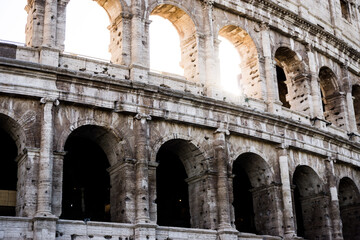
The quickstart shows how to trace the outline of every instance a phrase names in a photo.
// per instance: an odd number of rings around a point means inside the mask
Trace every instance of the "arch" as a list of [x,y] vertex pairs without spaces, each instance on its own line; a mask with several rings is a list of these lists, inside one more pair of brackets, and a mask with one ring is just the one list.
[[241,69],[241,73],[238,80],[239,82],[239,87],[241,88],[241,92],[247,96],[258,99],[262,97],[261,94],[260,78],[259,63],[258,51],[256,46],[253,40],[246,30],[234,25],[226,25],[220,29],[218,35],[226,39],[231,42],[236,49],[241,59],[240,67]]
[[[160,148],[156,148],[157,152],[156,160],[159,164],[156,170],[157,178],[169,180],[162,180],[162,184],[157,183],[159,179],[153,179],[152,185],[157,187],[157,192],[151,192],[150,195],[157,199],[157,213],[159,225],[165,222],[174,226],[182,227],[205,228],[211,228],[212,224],[213,218],[210,205],[215,203],[210,198],[214,193],[212,188],[207,191],[199,191],[208,185],[209,188],[214,180],[212,175],[205,171],[203,166],[204,156],[197,146],[187,140],[178,139],[171,139],[161,144]],[[172,209],[179,209],[179,202],[175,202],[180,192],[182,201],[180,209],[184,210],[182,216],[179,212],[172,217],[166,214],[164,215],[158,211],[165,211],[172,212]],[[168,209],[158,205],[163,204],[167,203]],[[168,185],[173,182],[177,183],[176,187]],[[164,216],[169,218],[164,220]],[[174,165],[176,168],[174,171]]]
[[173,24],[179,35],[180,40],[181,56],[181,60],[180,65],[184,70],[184,74],[185,78],[189,81],[198,81],[199,70],[198,41],[196,26],[193,20],[187,12],[183,8],[176,4],[172,3],[165,3],[163,4],[157,5],[151,10],[151,15],[156,15],[168,20]]
[[[178,133],[174,133],[171,135],[169,135],[165,137],[160,138],[154,143],[152,147],[152,151],[150,151],[150,161],[155,162],[156,162],[157,153],[162,146],[167,142],[174,140],[180,140],[185,146],[187,142],[188,144],[189,145],[185,148],[189,148],[193,149],[193,156],[198,156],[195,158],[196,162],[184,164],[186,167],[187,171],[189,170],[188,174],[192,172],[192,168],[191,165],[197,166],[197,171],[195,172],[199,173],[210,169],[210,164],[208,160],[211,156],[207,156],[207,153],[201,146],[197,141],[188,136]],[[162,136],[162,134],[158,133],[157,134],[158,136]],[[189,175],[190,178],[191,176],[196,173],[194,173]]]
[[93,141],[101,147],[105,153],[109,161],[111,166],[115,165],[118,161],[121,154],[121,147],[119,144],[123,140],[120,135],[115,129],[111,127],[105,122],[99,122],[92,119],[84,119],[86,120],[81,120],[74,123],[68,128],[65,129],[57,140],[56,147],[58,151],[64,151],[66,141],[71,134],[78,129],[86,126],[91,127],[95,130],[84,133],[83,134],[87,137],[92,141]]
[[232,173],[234,174],[233,185],[233,203],[235,215],[235,225],[237,229],[242,232],[247,232],[259,234],[278,235],[278,229],[268,226],[269,222],[272,222],[271,226],[277,226],[276,221],[281,219],[277,212],[281,207],[281,203],[272,200],[281,194],[280,190],[274,183],[274,175],[272,169],[262,157],[254,153],[247,152],[242,154],[233,162]]
[[339,200],[340,212],[342,223],[343,228],[342,228],[344,240],[356,239],[360,239],[360,194],[359,190],[355,184],[353,180],[347,177],[345,177],[340,180],[339,185]]
[[67,152],[64,159],[63,176],[63,193],[62,214],[61,218],[80,220],[89,219],[95,221],[110,221],[110,203],[114,203],[114,199],[110,199],[110,177],[107,169],[111,166],[103,147],[107,145],[112,145],[106,130],[100,127],[91,125],[87,125],[76,129],[69,136],[63,149]]
[[325,119],[335,125],[339,127],[342,123],[341,119],[343,119],[343,115],[341,107],[341,96],[339,93],[339,88],[336,75],[334,73],[330,68],[326,67],[321,67],[319,71],[320,89],[320,94],[321,92],[323,110]]
[[[277,74],[278,88],[279,98],[282,102],[283,106],[294,110],[302,99],[299,97],[302,93],[302,91],[298,91],[296,82],[303,79],[306,75],[307,67],[303,62],[301,56],[294,51],[289,48],[285,46],[281,46],[275,51],[274,57],[276,62],[277,70]],[[286,85],[287,89],[285,89],[284,82]],[[283,75],[283,74],[285,75],[285,80]],[[280,94],[284,94],[281,97]]]
[[353,101],[354,111],[356,122],[358,132],[360,132],[360,110],[358,106],[360,106],[360,84],[356,85],[353,85],[352,90]]
[[[24,146],[22,146],[22,141],[21,137],[24,136],[21,130],[19,125],[16,121],[9,117],[3,114],[0,114],[0,150],[2,154],[0,165],[0,216],[14,216],[20,213],[18,209],[17,209],[20,204],[17,200],[19,194],[17,190],[21,191],[21,189],[17,189],[18,182],[18,165],[19,155],[23,153],[21,151]],[[21,179],[21,174],[19,176]]]
[[327,232],[329,233],[330,224],[329,223],[329,211],[328,207],[329,201],[329,197],[325,195],[323,182],[319,176],[311,167],[303,165],[297,166],[293,175],[293,181],[294,187],[293,200],[295,208],[297,235],[305,238],[314,239],[318,238]]

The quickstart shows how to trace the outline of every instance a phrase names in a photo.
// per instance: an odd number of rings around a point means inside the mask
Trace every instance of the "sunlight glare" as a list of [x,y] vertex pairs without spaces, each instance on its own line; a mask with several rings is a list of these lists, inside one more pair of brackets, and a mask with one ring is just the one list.
[[241,60],[240,56],[238,52],[232,43],[225,38],[219,36],[219,39],[221,42],[219,46],[220,71],[221,84],[224,90],[228,92],[232,93],[236,95],[241,95],[240,81],[241,75],[241,70],[240,66]]
[[175,28],[170,21],[158,16],[150,16],[150,20],[153,22],[150,25],[150,68],[155,71],[166,72],[180,75],[184,76],[184,69],[180,67],[181,55],[180,42],[178,33]]
[[110,40],[110,34],[107,28],[109,24],[109,18],[105,10],[94,1],[84,0],[71,0],[67,6],[66,19],[66,27],[65,50],[67,52],[104,59],[110,60],[111,55],[108,51]]
[[4,0],[0,0],[0,39],[3,40],[21,43],[25,43],[25,29],[27,21],[27,13],[24,9],[27,4],[27,0],[18,0],[14,1]]

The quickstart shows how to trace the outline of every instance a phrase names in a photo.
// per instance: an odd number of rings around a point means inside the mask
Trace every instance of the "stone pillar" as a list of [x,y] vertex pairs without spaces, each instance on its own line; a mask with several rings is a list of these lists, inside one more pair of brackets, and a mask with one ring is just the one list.
[[358,132],[356,120],[355,110],[354,105],[354,96],[352,96],[352,94],[351,90],[345,93],[346,95],[346,100],[347,108],[349,119],[349,131],[354,133]]
[[[214,0],[203,0],[202,2],[203,8],[205,41],[205,45],[203,50],[204,54],[205,62],[205,71],[207,94],[210,97],[216,97],[220,94],[216,92],[221,89],[220,84],[219,72],[220,72],[219,66],[218,47],[219,41],[214,39],[213,20],[213,8]],[[201,45],[198,49],[200,50]]]
[[281,114],[281,103],[279,99],[279,96],[277,83],[275,62],[272,57],[271,50],[271,45],[269,33],[269,26],[266,24],[261,24],[260,29],[262,38],[263,56],[263,66],[264,68],[267,88],[266,99],[268,107],[268,111],[275,114]]
[[337,6],[336,1],[339,1],[337,0],[328,0],[329,4],[329,9],[331,17],[331,21],[332,27],[334,30],[334,35],[340,38],[342,38],[342,32],[340,28],[339,29],[338,19],[339,17],[336,10],[337,8]]
[[329,158],[325,160],[326,168],[326,173],[328,184],[328,185],[330,192],[330,202],[329,207],[330,217],[332,225],[332,239],[337,240],[343,239],[342,232],[342,223],[340,213],[340,208],[338,196],[337,187],[335,176],[334,167],[334,161],[330,158]]
[[44,21],[43,36],[43,44],[41,45],[48,47],[55,47],[56,40],[57,14],[57,0],[46,0],[45,5]]
[[57,4],[57,15],[56,34],[56,46],[60,51],[64,51],[65,46],[64,44],[65,40],[66,22],[66,8],[69,1],[70,0],[59,0]]
[[255,216],[254,217],[255,227],[259,234],[265,235],[280,236],[284,236],[283,225],[283,216],[282,212],[283,208],[281,195],[282,193],[280,185],[276,183],[272,183],[272,184],[251,189],[254,211]]
[[53,170],[53,118],[53,106],[59,105],[59,101],[55,99],[47,98],[43,98],[39,101],[44,105],[43,111],[43,115],[41,129],[40,153],[39,168],[39,174],[37,206],[36,216],[46,217],[48,216],[52,216],[52,192]]
[[59,104],[58,100],[49,98],[42,98],[40,101],[44,107],[41,128],[40,154],[39,165],[38,185],[37,210],[34,219],[34,240],[44,240],[55,239],[56,223],[57,219],[52,212],[52,199],[53,177],[53,107]]
[[25,31],[26,35],[26,46],[31,47],[40,47],[43,41],[44,16],[45,6],[44,1],[36,0],[32,0],[34,1],[28,1],[28,5],[26,5],[25,10],[26,10],[28,14],[26,27]]
[[230,217],[231,213],[230,208],[229,194],[228,177],[228,172],[227,168],[228,164],[228,155],[226,143],[226,135],[230,134],[228,130],[224,127],[220,127],[215,131],[214,136],[214,140],[213,144],[215,161],[217,164],[217,194],[218,221],[218,227],[219,235],[221,239],[231,239],[235,238],[234,233],[230,221]]
[[[307,52],[309,63],[308,63],[310,70],[310,77],[311,95],[312,99],[313,111],[311,116],[312,118],[316,117],[320,119],[324,119],[324,117],[322,105],[321,93],[318,74],[316,71],[316,65],[315,56],[312,50],[312,46],[307,46]],[[324,124],[324,122],[320,121],[315,122],[318,124]]]
[[296,237],[295,228],[294,211],[293,206],[294,206],[292,198],[291,181],[290,177],[288,161],[288,155],[287,148],[283,146],[278,148],[279,164],[280,175],[281,183],[281,187],[283,206],[283,215],[284,235],[285,239],[292,239],[295,235]]
[[115,165],[111,166],[108,170],[110,177],[111,190],[110,193],[110,213],[112,222],[129,223],[134,223],[136,214],[135,207],[135,191],[134,193],[135,185],[135,159],[125,159],[123,160],[119,160]]
[[130,65],[130,53],[131,41],[130,36],[128,36],[131,31],[131,21],[132,15],[128,13],[122,13],[114,20],[109,27],[111,40],[110,39],[109,51],[111,54],[111,62],[117,64],[128,66]]
[[143,18],[142,8],[141,6],[141,2],[134,0],[132,4],[133,6],[132,10],[131,27],[131,49],[130,78],[132,81],[136,81],[147,82],[148,80],[147,75],[149,68],[149,49],[148,38],[149,36],[148,31],[148,27],[150,22],[146,22]]
[[157,223],[157,205],[155,202],[157,197],[156,184],[156,168],[157,168],[159,164],[156,162],[149,162],[148,167],[149,165],[149,175],[148,173],[149,179],[149,199],[150,211],[149,209],[150,221],[153,223]]
[[136,181],[135,186],[136,196],[136,200],[135,204],[136,208],[136,223],[150,223],[149,210],[149,194],[148,187],[149,183],[148,168],[148,163],[149,159],[148,152],[148,121],[152,118],[148,115],[139,113],[135,117],[135,138],[136,143],[135,147],[136,157],[135,169]]
[[25,217],[33,217],[36,212],[36,201],[37,185],[32,182],[35,179],[37,179],[40,150],[37,148],[26,148],[26,152],[22,155],[18,156],[16,160],[18,164],[18,175],[16,205],[16,216]]
[[64,161],[65,152],[55,152],[53,156],[53,180],[52,185],[53,183],[52,190],[52,212],[56,217],[60,217],[60,216],[62,212],[62,200],[63,180],[63,159]]

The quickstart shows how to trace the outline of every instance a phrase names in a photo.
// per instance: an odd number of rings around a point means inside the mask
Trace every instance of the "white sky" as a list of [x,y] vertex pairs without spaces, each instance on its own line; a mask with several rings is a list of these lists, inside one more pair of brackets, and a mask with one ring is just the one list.
[[[109,25],[109,19],[105,10],[99,6],[96,2],[88,0],[71,0],[67,7],[67,23],[66,30],[65,51],[67,52],[108,60],[110,60],[110,54],[108,48],[110,39],[108,27]],[[180,41],[176,30],[169,21],[157,16],[151,16],[152,23],[150,25],[150,66],[153,70],[178,74],[183,75],[183,70],[179,64],[181,58]],[[0,40],[25,43],[25,29],[27,14],[24,9],[28,0],[0,0]],[[232,44],[225,39],[220,38],[221,42],[219,51],[221,78],[221,83],[225,91],[235,94],[239,94],[239,89],[237,77],[241,72],[239,65],[240,63],[240,56]]]

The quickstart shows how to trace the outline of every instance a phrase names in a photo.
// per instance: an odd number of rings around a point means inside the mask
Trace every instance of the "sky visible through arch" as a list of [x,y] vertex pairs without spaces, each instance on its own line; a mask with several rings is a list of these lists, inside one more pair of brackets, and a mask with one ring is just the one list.
[[[73,54],[88,56],[106,60],[110,60],[110,54],[108,50],[110,39],[108,27],[110,23],[106,11],[99,6],[96,2],[89,0],[71,0],[68,5],[67,10],[67,20],[65,46],[65,52]],[[152,70],[160,72],[166,72],[181,75],[185,72],[180,66],[181,54],[179,37],[176,30],[169,21],[158,16],[151,16],[150,33],[150,66]],[[27,14],[24,9],[28,0],[0,0],[0,40],[20,43],[25,44],[25,27],[27,19]],[[240,57],[233,45],[225,39],[220,38],[219,55],[220,60],[221,84],[224,90],[233,94],[239,94],[238,77],[241,72],[239,65],[240,63]]]

